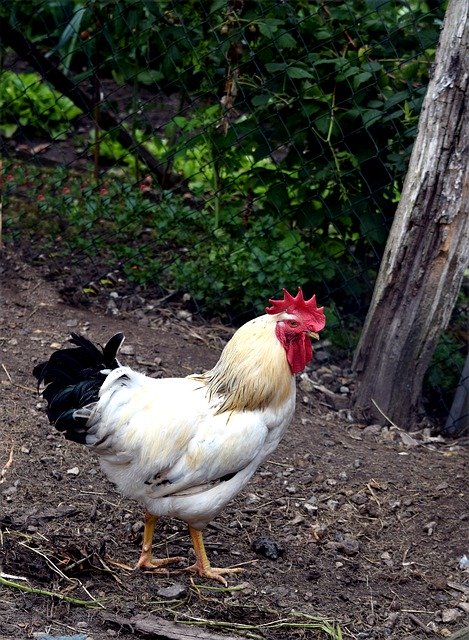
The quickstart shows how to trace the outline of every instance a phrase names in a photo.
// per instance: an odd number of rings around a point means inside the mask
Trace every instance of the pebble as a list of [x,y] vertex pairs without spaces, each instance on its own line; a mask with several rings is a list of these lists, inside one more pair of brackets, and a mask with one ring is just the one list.
[[252,543],[251,547],[254,552],[267,558],[272,560],[276,560],[284,554],[284,548],[278,543],[274,540],[266,536],[260,536],[259,538],[255,539]]
[[329,499],[326,503],[327,508],[331,511],[336,511],[339,506],[339,502],[337,500]]
[[318,509],[317,505],[310,504],[309,502],[305,502],[303,505],[304,510],[313,515],[317,513]]
[[79,475],[79,469],[78,467],[74,467],[69,469],[68,469],[66,473],[69,475],[75,475],[75,476]]
[[380,425],[368,425],[363,431],[363,433],[367,435],[380,435],[382,428]]
[[167,587],[162,587],[157,590],[157,595],[164,598],[173,600],[178,599],[184,598],[187,594],[187,586],[180,583],[174,583]]
[[353,538],[347,538],[340,542],[337,548],[345,554],[349,556],[356,555],[359,551],[360,546],[359,541]]
[[392,565],[394,564],[390,553],[386,551],[387,552],[383,552],[380,556],[381,561],[382,560],[384,564],[390,567],[394,566]]
[[134,347],[131,345],[129,344],[125,345],[125,344],[121,347],[120,352],[121,354],[129,356],[130,355],[134,355],[135,351]]
[[115,316],[119,315],[119,310],[113,298],[109,299],[106,305],[105,315]]
[[193,318],[192,313],[186,310],[179,310],[176,315],[178,319],[187,321],[188,322],[192,322]]
[[462,613],[460,610],[453,608],[449,608],[451,609],[445,609],[441,611],[441,620],[445,623],[454,622],[459,619],[462,615]]

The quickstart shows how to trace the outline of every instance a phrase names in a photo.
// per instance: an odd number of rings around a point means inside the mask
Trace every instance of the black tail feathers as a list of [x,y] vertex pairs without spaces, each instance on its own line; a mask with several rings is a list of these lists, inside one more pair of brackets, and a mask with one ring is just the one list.
[[72,333],[70,341],[76,347],[59,349],[52,354],[48,361],[37,365],[33,371],[33,375],[38,381],[38,386],[44,384],[43,396],[47,402],[47,414],[50,422],[60,431],[65,431],[65,438],[84,443],[86,435],[86,419],[73,416],[76,410],[97,401],[100,388],[109,371],[120,366],[117,357],[118,351],[124,340],[124,333],[116,333],[103,348],[99,348],[83,336]]

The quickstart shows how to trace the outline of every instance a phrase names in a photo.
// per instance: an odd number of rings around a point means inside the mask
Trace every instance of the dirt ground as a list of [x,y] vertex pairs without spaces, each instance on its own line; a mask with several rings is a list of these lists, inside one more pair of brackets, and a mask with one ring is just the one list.
[[[114,298],[114,306],[95,304],[88,309],[67,304],[54,284],[9,255],[1,264],[0,353],[0,504],[0,638],[31,638],[45,634],[95,639],[149,635],[156,638],[193,638],[242,637],[284,640],[291,638],[321,638],[400,639],[446,637],[469,625],[469,570],[462,557],[468,554],[467,441],[445,441],[424,429],[409,435],[395,427],[385,428],[357,423],[343,403],[334,404],[338,387],[354,384],[346,365],[318,357],[300,385],[296,416],[282,444],[245,489],[206,530],[206,544],[213,566],[244,564],[244,573],[230,578],[230,588],[190,578],[179,569],[163,575],[127,570],[115,563],[131,565],[138,559],[143,524],[140,506],[119,496],[100,471],[98,464],[84,447],[65,441],[47,422],[31,373],[34,364],[48,357],[53,349],[65,343],[70,331],[81,332],[103,344],[116,330],[127,333],[123,362],[151,375],[182,375],[212,367],[232,329],[199,323],[180,307],[143,299],[126,306],[123,298]],[[168,521],[158,530],[156,555],[192,555],[185,524]]]

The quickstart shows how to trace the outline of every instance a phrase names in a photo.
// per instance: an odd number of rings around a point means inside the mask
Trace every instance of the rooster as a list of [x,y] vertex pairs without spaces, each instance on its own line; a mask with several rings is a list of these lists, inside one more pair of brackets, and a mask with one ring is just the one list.
[[247,483],[261,463],[275,450],[293,416],[296,396],[295,374],[302,371],[313,356],[311,341],[325,325],[324,308],[318,308],[315,296],[306,301],[300,287],[295,297],[284,290],[284,300],[271,300],[265,314],[251,320],[238,329],[222,351],[219,361],[210,371],[181,378],[155,379],[121,365],[116,356],[125,336],[121,332],[115,335],[100,349],[86,338],[73,333],[70,342],[76,346],[55,351],[47,362],[37,365],[33,372],[43,390],[49,421],[70,440],[85,444],[98,455],[102,469],[123,495],[139,500],[146,509],[142,548],[137,567],[160,570],[168,564],[183,561],[180,557],[153,559],[152,551],[154,529],[159,516],[177,517],[187,523],[197,561],[186,569],[194,574],[228,584],[223,576],[241,569],[212,567],[205,550],[201,531]]

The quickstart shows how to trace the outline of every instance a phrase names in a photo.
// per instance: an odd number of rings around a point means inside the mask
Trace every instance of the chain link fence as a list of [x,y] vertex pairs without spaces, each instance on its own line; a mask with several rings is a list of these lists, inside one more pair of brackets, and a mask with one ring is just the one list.
[[[262,309],[267,299],[284,286],[294,290],[298,283],[327,307],[331,357],[342,358],[353,351],[369,304],[379,263],[406,171],[444,13],[442,4],[434,0],[366,0],[319,2],[269,0],[159,1],[5,1],[0,9],[1,30],[0,127],[3,161],[3,243],[24,250],[24,255],[56,278],[74,300],[121,286],[136,292],[152,290],[158,298],[170,297],[207,318],[219,317],[236,325]],[[463,290],[451,324],[438,347],[427,381],[428,408],[436,419],[446,418],[463,369],[466,340],[467,290]]]

